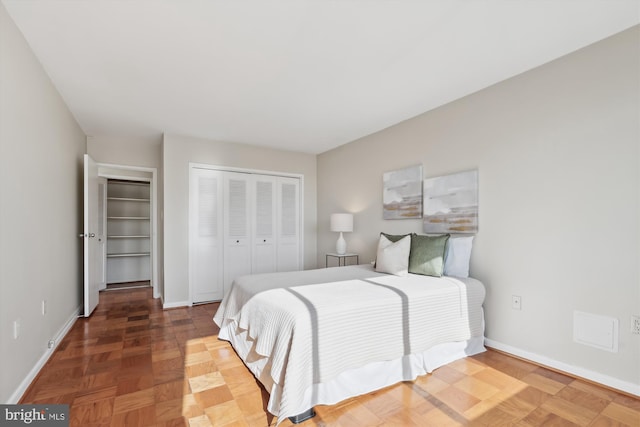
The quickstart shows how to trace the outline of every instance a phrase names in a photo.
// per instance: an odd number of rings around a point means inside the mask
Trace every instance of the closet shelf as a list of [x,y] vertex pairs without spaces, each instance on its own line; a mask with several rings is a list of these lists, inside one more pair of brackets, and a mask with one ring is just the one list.
[[148,252],[141,252],[137,253],[117,253],[107,254],[107,258],[113,258],[132,257],[139,257],[148,256],[151,254]]
[[150,220],[150,217],[141,217],[123,216],[108,216],[107,219],[112,220]]
[[109,197],[106,199],[114,201],[122,201],[141,202],[150,202],[150,199],[146,198],[136,198],[118,197]]
[[107,283],[114,283],[147,280],[151,280],[152,256],[151,207],[150,186],[148,182],[109,179],[107,185],[106,203],[107,247]]
[[109,182],[116,185],[140,186],[149,186],[149,182],[145,181],[147,180],[141,181],[134,181],[126,180],[114,179],[110,179]]

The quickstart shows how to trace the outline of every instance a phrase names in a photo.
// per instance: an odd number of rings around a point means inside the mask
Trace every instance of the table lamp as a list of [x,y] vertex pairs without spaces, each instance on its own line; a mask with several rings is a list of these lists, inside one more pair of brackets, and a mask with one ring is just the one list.
[[331,215],[330,225],[331,231],[336,232],[340,232],[340,234],[336,244],[336,254],[342,255],[346,253],[346,242],[343,236],[343,232],[353,232],[353,215],[348,213],[336,213]]

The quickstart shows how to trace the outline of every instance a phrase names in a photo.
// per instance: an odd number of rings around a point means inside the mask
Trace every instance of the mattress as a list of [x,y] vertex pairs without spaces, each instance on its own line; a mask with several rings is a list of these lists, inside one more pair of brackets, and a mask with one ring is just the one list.
[[[349,266],[325,269],[244,276],[236,279],[215,315],[214,320],[220,327],[219,338],[230,342],[247,366],[270,393],[268,410],[281,419],[299,414],[314,405],[335,403],[339,399],[377,389],[401,380],[409,380],[433,369],[440,363],[429,363],[433,354],[442,351],[445,356],[437,358],[439,362],[483,351],[483,304],[485,293],[482,283],[472,278],[433,277],[410,274],[402,277],[374,272],[370,266]],[[395,373],[377,370],[383,364],[387,367],[396,364]]]

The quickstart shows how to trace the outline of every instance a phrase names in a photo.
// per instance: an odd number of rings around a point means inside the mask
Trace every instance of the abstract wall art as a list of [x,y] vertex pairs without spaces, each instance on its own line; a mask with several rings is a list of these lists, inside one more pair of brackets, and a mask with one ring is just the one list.
[[473,170],[448,175],[425,179],[423,189],[424,202],[423,219],[423,232],[428,233],[478,233],[478,170]]
[[413,219],[422,217],[422,165],[418,165],[402,169],[383,173],[383,219]]

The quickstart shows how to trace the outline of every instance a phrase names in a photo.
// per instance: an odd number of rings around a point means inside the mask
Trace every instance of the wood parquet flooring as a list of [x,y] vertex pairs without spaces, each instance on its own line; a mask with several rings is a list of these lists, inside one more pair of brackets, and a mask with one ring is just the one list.
[[[151,289],[135,289],[101,293],[99,306],[89,319],[79,319],[61,343],[22,398],[21,403],[65,403],[70,405],[70,426],[274,426],[278,420],[266,412],[267,394],[240,360],[228,343],[217,339],[218,329],[212,321],[217,303],[163,311],[159,301],[152,299]],[[640,426],[640,400],[497,352],[490,351],[454,362],[412,382],[405,382],[333,405],[316,407],[317,416],[300,426],[499,426]],[[292,426],[290,420],[284,420],[280,426]]]

